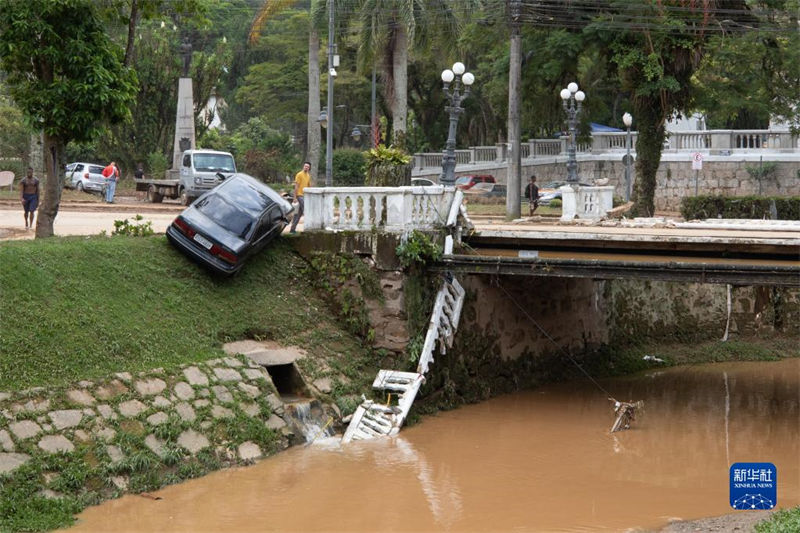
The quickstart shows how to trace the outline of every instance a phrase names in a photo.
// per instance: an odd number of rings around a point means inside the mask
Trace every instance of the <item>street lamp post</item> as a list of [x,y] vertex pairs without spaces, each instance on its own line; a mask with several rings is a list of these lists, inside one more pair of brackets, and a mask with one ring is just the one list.
[[622,118],[627,130],[626,141],[625,173],[625,201],[630,202],[632,180],[631,167],[631,127],[633,119],[632,115],[629,112],[624,113]]
[[569,133],[567,171],[567,183],[575,186],[579,181],[577,169],[576,150],[576,130],[578,118],[582,107],[582,103],[585,98],[585,93],[579,90],[577,83],[573,82],[568,84],[567,88],[561,90],[560,94],[564,111],[567,115],[567,121]]
[[[353,129],[350,135],[356,145],[360,145],[361,140],[363,135],[362,128],[368,131],[372,131],[372,127],[367,125],[362,125],[356,124]],[[371,142],[371,147],[374,148],[374,135]]]
[[[451,187],[455,181],[454,173],[456,162],[455,153],[457,124],[460,116],[464,109],[460,104],[469,94],[470,88],[474,81],[474,76],[470,73],[465,71],[465,66],[460,62],[455,62],[452,69],[445,69],[440,76],[444,84],[444,92],[450,104],[444,108],[450,115],[448,137],[442,163],[442,173],[440,179],[440,183]],[[463,83],[463,94],[460,92]]]

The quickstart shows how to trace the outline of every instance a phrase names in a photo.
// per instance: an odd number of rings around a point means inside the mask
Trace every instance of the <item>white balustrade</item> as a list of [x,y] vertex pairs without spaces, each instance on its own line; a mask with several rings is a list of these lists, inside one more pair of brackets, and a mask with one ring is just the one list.
[[598,220],[604,218],[613,207],[613,198],[614,186],[600,186],[594,187],[582,186],[572,187],[567,185],[560,188],[562,195],[562,221],[570,221],[576,218],[588,220]]
[[455,193],[454,189],[441,186],[430,186],[426,187],[309,187],[304,190],[305,206],[304,230],[368,230],[375,228],[387,231],[402,231],[432,229],[445,225],[452,201]]
[[[680,152],[712,151],[712,153],[765,151],[800,152],[799,138],[788,132],[764,130],[703,130],[670,132],[665,140],[665,151]],[[598,155],[604,153],[625,151],[627,132],[598,132],[592,134],[590,141],[577,143],[577,153]],[[466,150],[456,150],[457,165],[466,165],[496,162],[506,164],[507,150],[501,148],[502,144],[493,146],[474,146]],[[559,139],[530,139],[521,146],[521,154],[523,159],[560,156],[566,153],[566,138]],[[415,168],[442,167],[442,153],[415,153]],[[631,148],[635,151],[638,133],[632,130],[631,134],[632,142]]]

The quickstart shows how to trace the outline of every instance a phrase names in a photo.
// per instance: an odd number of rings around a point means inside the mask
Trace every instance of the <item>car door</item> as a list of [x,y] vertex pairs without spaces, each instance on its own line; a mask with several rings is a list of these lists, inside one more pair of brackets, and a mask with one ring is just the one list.
[[73,168],[71,172],[71,184],[73,188],[76,188],[79,182],[82,180],[84,171],[84,165],[80,163],[76,163]]
[[264,247],[273,239],[277,236],[283,227],[283,216],[279,206],[274,203],[267,208],[260,218],[252,240],[253,244],[253,251],[257,251]]

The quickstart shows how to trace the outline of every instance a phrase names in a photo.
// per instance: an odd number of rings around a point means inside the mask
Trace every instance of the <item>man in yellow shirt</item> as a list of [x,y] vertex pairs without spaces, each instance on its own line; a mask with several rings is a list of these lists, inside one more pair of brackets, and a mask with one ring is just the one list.
[[297,202],[298,206],[291,225],[290,233],[295,233],[297,225],[304,212],[304,202],[303,193],[305,188],[311,185],[311,177],[309,172],[311,167],[310,162],[306,161],[303,165],[303,169],[295,175],[295,180],[293,198],[293,203]]

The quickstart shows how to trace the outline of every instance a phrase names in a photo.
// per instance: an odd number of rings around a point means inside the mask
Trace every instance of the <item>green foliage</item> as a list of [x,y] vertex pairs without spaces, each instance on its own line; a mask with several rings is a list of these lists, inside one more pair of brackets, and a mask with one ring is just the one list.
[[146,237],[154,234],[151,221],[141,222],[144,218],[142,215],[136,214],[133,220],[139,223],[132,223],[127,219],[114,221],[114,225],[115,229],[112,231],[112,235],[122,235],[136,237]]
[[363,151],[351,149],[338,149],[333,152],[333,174],[336,184],[340,186],[354,186],[364,185],[366,177],[365,171],[366,165],[366,159]]
[[736,197],[714,196],[684,197],[681,202],[681,214],[685,220],[717,218],[750,219],[770,219],[773,203],[779,220],[800,220],[800,197],[760,197],[756,196]]
[[778,163],[773,161],[767,162],[758,165],[747,165],[744,167],[751,178],[760,182],[766,179],[774,177],[778,167]]
[[311,258],[309,276],[313,280],[316,287],[323,290],[336,313],[344,323],[347,330],[365,340],[371,341],[374,334],[369,319],[369,315],[364,297],[383,301],[383,295],[376,274],[369,269],[359,258],[344,254],[318,253]]
[[436,243],[429,235],[418,230],[414,230],[403,243],[396,248],[396,253],[401,265],[405,268],[409,268],[423,266],[428,263],[440,260],[443,252],[441,246]]
[[242,171],[268,182],[278,182],[283,181],[285,176],[292,175],[299,165],[299,155],[293,146],[289,136],[270,127],[263,117],[253,117],[230,134],[214,132],[209,132],[206,137],[206,145],[213,149],[229,150],[233,153],[237,161],[237,168]]
[[147,168],[151,177],[157,179],[161,179],[166,175],[166,171],[169,167],[170,163],[169,163],[165,154],[159,151],[149,152],[147,156]]
[[411,168],[410,164],[411,158],[403,149],[379,145],[375,148],[371,148],[366,154],[367,162],[367,184],[371,186],[402,186],[410,184]]
[[11,95],[30,121],[40,125],[47,135],[64,140],[88,141],[100,134],[105,121],[118,121],[130,117],[129,105],[135,93],[136,78],[134,73],[122,67],[120,49],[112,43],[98,15],[97,4],[90,0],[3,0],[0,4],[0,65],[6,73]]
[[562,200],[558,198],[554,198],[556,199],[551,200],[549,204],[549,207],[554,208],[561,208],[562,206]]
[[7,94],[7,88],[4,82],[0,78],[0,129],[3,133],[0,137],[0,158],[20,158],[20,163],[14,163],[4,160],[0,164],[0,170],[13,170],[17,176],[24,175],[23,164],[22,160],[26,158],[30,139],[29,129],[26,125],[21,110],[15,106]]
[[796,507],[791,509],[782,509],[774,513],[766,520],[760,522],[755,525],[755,529],[756,533],[792,533],[800,531],[800,507]]

